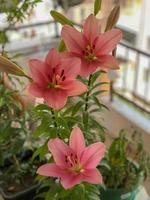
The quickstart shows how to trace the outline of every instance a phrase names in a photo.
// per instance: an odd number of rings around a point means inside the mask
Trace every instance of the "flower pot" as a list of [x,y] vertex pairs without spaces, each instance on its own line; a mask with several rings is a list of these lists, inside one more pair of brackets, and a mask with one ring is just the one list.
[[[0,166],[0,193],[5,200],[33,200],[34,196],[35,198],[36,190],[39,186],[39,184],[35,183],[34,182],[34,176],[29,174],[29,176],[25,176],[24,183],[25,184],[17,184],[16,186],[16,182],[11,179],[10,181],[10,177],[6,174],[6,176],[2,176],[4,175],[4,172],[6,172],[13,166],[13,162],[11,157],[7,159],[6,159],[3,166]],[[25,163],[30,159],[32,158],[33,152],[32,150],[25,150],[17,155],[17,157],[20,157],[21,162],[25,162]],[[8,178],[6,179],[4,178],[8,176]]]
[[126,191],[128,190],[120,189],[107,189],[104,191],[105,190],[101,190],[100,199],[103,200],[111,200],[109,199],[114,200],[134,200],[139,190],[139,187],[135,187],[134,189],[130,190]]
[[2,188],[0,188],[0,192],[2,196],[5,200],[33,200],[34,196],[35,198],[36,190],[39,186],[37,183],[36,185],[34,185],[30,187],[29,188],[15,194],[11,195],[5,193]]

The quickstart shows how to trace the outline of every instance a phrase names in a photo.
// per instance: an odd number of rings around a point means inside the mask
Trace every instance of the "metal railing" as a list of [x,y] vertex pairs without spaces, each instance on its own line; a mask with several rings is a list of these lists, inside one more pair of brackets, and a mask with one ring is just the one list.
[[112,87],[111,95],[112,95],[111,99],[113,100],[113,97],[116,95],[132,104],[138,108],[142,111],[143,111],[150,114],[150,54],[148,53],[133,47],[125,43],[121,42],[119,45],[118,50],[118,59],[120,63],[120,69],[119,76],[115,82],[116,83],[113,83],[111,89]]
[[[150,113],[150,54],[133,47],[125,43],[121,42],[119,45],[117,52],[117,56],[120,63],[120,69],[117,80],[111,85],[111,99],[113,100],[114,96],[118,96],[128,101],[141,110],[145,112]],[[43,22],[26,25],[14,27],[10,27],[10,28],[5,30],[10,37],[13,33],[20,35],[20,37],[23,41],[26,31],[30,31],[35,30],[36,32],[27,42],[25,37],[25,44],[23,47],[23,42],[20,43],[20,40],[18,45],[13,45],[12,49],[10,43],[17,43],[18,41],[12,39],[6,46],[8,51],[12,53],[19,51],[24,52],[27,54],[33,52],[39,51],[43,50],[47,50],[50,48],[50,44],[53,42],[54,38],[58,39],[60,35],[60,26],[56,22],[52,21]],[[38,30],[43,30],[45,31],[41,32]],[[80,26],[79,23],[75,25]]]

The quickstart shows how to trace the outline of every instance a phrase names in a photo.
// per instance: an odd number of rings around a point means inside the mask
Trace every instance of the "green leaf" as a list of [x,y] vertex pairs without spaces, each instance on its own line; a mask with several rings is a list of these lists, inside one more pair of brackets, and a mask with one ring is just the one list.
[[50,151],[48,151],[47,141],[46,143],[37,149],[34,153],[32,157],[32,160],[34,160],[38,155],[41,161],[42,160],[44,159],[46,154]]
[[99,90],[101,91],[97,91],[93,93],[92,92],[92,97],[102,94],[106,92],[108,92],[108,90]]
[[33,109],[36,111],[36,112],[46,110],[51,111],[50,107],[48,105],[44,104],[40,104],[38,105]]
[[92,76],[91,79],[90,83],[91,81],[91,85],[93,85],[97,79],[99,76],[100,78],[101,71],[99,71],[95,72]]
[[8,42],[8,36],[7,38],[6,32],[2,31],[0,31],[0,44],[4,44]]
[[49,129],[49,124],[50,124],[48,119],[46,120],[47,119],[43,119],[41,123],[36,129],[33,133],[34,137],[38,137],[43,135],[43,134],[47,133],[48,127]]
[[93,96],[93,99],[96,104],[99,108],[101,108],[101,104],[99,100],[96,96]]
[[93,127],[94,128],[98,129],[98,130],[102,132],[100,133],[105,133],[106,129],[106,128],[99,123],[94,117],[90,116],[90,119],[92,123]]
[[96,16],[100,10],[101,8],[102,0],[95,0],[94,5],[94,15]]
[[54,20],[58,22],[62,25],[68,25],[73,26],[74,25],[73,22],[60,13],[54,10],[53,10],[51,11],[50,12],[51,16],[55,19]]
[[81,101],[79,101],[72,109],[72,116],[74,116],[80,109],[81,111],[82,105],[85,104]]
[[108,82],[99,82],[95,84],[90,90],[90,92],[98,87],[102,86],[103,85],[108,84]]
[[66,48],[65,44],[63,40],[61,40],[58,47],[58,51],[61,52],[65,51],[66,49]]
[[83,112],[83,121],[85,132],[88,128],[88,122],[89,116],[88,112]]
[[20,139],[16,141],[15,142],[12,148],[11,149],[11,153],[14,154],[18,153],[19,151],[20,150],[21,150],[24,144],[25,140],[21,139]]

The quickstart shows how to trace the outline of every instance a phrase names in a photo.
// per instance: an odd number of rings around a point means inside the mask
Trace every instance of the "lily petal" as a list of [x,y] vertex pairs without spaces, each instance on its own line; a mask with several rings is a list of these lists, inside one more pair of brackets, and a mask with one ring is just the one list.
[[72,152],[69,146],[67,145],[61,140],[57,138],[55,139],[53,139],[49,140],[48,145],[48,147],[53,156],[54,159],[57,165],[62,167],[66,167],[65,156],[69,154],[71,153],[69,152]]
[[82,33],[81,33],[74,28],[70,26],[66,25],[62,28],[62,30],[61,35],[63,39],[64,40],[67,47],[70,51],[75,52],[79,55],[82,54],[82,49],[86,48],[85,47],[85,43]]
[[61,65],[60,64],[60,69],[59,69],[60,71],[64,70],[64,75],[68,78],[66,79],[70,78],[74,78],[78,75],[79,75],[81,64],[81,60],[78,58],[70,57],[72,58],[69,58],[63,59]]
[[73,129],[70,136],[69,145],[74,151],[75,152],[77,152],[77,154],[80,158],[80,156],[83,151],[85,147],[85,142],[83,134],[80,129],[81,128],[76,127],[74,128]]
[[90,169],[86,170],[83,174],[83,176],[82,180],[93,184],[102,184],[103,180],[102,182],[102,176],[99,171],[98,169]]
[[44,176],[49,176],[52,177],[50,176],[54,177],[58,177],[62,176],[63,172],[62,172],[61,168],[59,168],[56,164],[52,163],[53,164],[45,164],[39,167],[37,171],[37,174]]
[[30,94],[34,96],[39,98],[43,98],[43,94],[44,92],[43,88],[40,87],[37,83],[33,82],[28,86],[29,95]]
[[113,30],[106,32],[100,35],[97,39],[95,43],[95,50],[96,54],[100,56],[101,55],[105,55],[109,53],[114,49],[115,49],[119,41],[121,40],[122,36],[122,32],[118,29],[113,29]]
[[95,72],[97,67],[97,63],[96,66],[94,62],[91,63],[87,61],[84,59],[82,59],[81,67],[80,71],[80,75],[83,77],[86,77]]
[[63,108],[67,101],[67,92],[64,90],[59,89],[55,88],[57,89],[47,89],[45,93],[44,94],[44,98],[46,102],[47,102],[49,106],[57,110]]
[[103,143],[99,142],[95,143],[90,145],[91,146],[86,147],[81,157],[81,164],[87,169],[92,169],[96,167],[104,156],[105,150],[105,145]]
[[67,80],[69,81],[64,81],[64,82],[61,86],[61,88],[67,91],[67,95],[70,96],[76,96],[81,94],[87,91],[87,86],[81,82],[77,80]]
[[81,181],[81,177],[83,177],[79,174],[78,176],[78,174],[76,175],[71,173],[67,173],[69,174],[66,174],[66,176],[61,177],[61,183],[64,188],[67,189],[71,188],[76,185],[80,183]]
[[47,66],[51,66],[53,68],[57,66],[60,62],[61,57],[59,53],[58,53],[56,49],[52,48],[48,53],[46,57],[45,62],[49,65]]
[[99,59],[100,64],[99,65],[100,68],[104,68],[115,69],[119,69],[119,65],[117,59],[110,55],[103,55],[105,56],[100,56]]
[[29,62],[30,72],[32,79],[36,82],[42,85],[44,84],[45,86],[45,82],[47,81],[46,73],[45,75],[46,64],[43,62],[37,59],[31,59]]
[[99,34],[100,32],[99,20],[97,19],[96,18],[92,13],[86,20],[83,27],[83,32],[85,36],[90,43],[91,45]]

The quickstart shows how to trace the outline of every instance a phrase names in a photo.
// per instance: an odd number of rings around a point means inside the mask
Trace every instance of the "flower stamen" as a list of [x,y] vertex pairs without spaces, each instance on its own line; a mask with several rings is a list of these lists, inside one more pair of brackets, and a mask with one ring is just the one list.
[[95,45],[92,46],[88,45],[85,49],[84,51],[83,49],[84,58],[89,61],[95,61],[97,58],[94,51],[95,47]]
[[64,76],[64,72],[66,71],[62,70],[60,75],[58,74],[56,74],[55,68],[53,68],[52,75],[52,77],[48,76],[48,77],[50,81],[48,84],[48,89],[53,88],[59,88],[60,87],[60,83],[66,79],[65,74]]
[[83,167],[80,163],[78,158],[77,155],[73,155],[73,153],[69,154],[71,155],[65,156],[65,161],[68,165],[70,167],[69,170],[73,171],[71,172],[79,173],[83,173],[84,171]]

